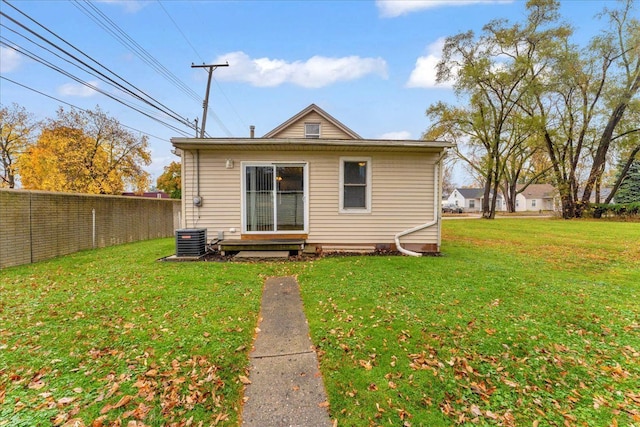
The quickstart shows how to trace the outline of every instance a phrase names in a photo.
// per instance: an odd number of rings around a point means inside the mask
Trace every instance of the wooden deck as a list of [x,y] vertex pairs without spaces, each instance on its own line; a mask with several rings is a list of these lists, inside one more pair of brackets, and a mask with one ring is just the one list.
[[295,251],[300,252],[304,249],[305,240],[299,239],[262,239],[260,240],[223,240],[217,244],[221,252],[251,251]]

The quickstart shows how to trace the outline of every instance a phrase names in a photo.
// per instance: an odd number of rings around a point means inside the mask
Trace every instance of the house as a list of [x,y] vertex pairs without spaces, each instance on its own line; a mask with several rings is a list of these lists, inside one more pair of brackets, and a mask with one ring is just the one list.
[[320,251],[395,249],[407,254],[436,253],[440,250],[441,161],[450,143],[437,141],[364,139],[316,105],[312,104],[260,138],[255,138],[253,126],[250,138],[172,138],[171,142],[177,148],[182,160],[182,228],[206,228],[208,237],[215,236],[224,243],[235,242],[297,240]]
[[[550,211],[554,210],[558,193],[554,186],[550,184],[530,184],[522,191],[516,194],[515,212],[530,211]],[[521,190],[523,186],[518,184],[517,191]]]
[[159,191],[153,191],[141,193],[129,192],[123,192],[122,195],[124,196],[135,197],[154,198],[158,198],[167,199],[171,197],[168,194],[163,191],[157,190]]
[[[482,204],[484,197],[484,189],[480,188],[456,188],[449,196],[447,200],[447,204],[453,206],[462,207],[464,212],[482,212]],[[496,211],[500,211],[504,210],[503,196],[499,195],[496,201]]]

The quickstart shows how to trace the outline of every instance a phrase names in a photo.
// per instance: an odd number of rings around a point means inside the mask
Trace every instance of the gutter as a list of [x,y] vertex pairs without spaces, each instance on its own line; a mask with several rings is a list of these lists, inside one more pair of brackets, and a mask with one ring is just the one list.
[[[433,226],[439,223],[441,204],[439,200],[440,191],[434,191],[434,220],[403,231],[396,234],[394,238],[397,250],[403,254],[416,257],[422,256],[422,254],[417,252],[411,251],[402,247],[399,239],[402,237],[416,232]],[[444,149],[434,165],[434,185],[438,183],[436,188],[440,188],[440,166],[441,162],[446,155],[446,149]]]

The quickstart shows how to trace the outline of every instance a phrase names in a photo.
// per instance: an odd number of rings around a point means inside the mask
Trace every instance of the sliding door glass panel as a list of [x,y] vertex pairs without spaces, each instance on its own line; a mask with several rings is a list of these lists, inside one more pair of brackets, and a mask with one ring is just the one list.
[[277,231],[285,231],[304,230],[304,166],[276,166],[276,195]]
[[274,212],[274,170],[273,166],[246,166],[245,186],[246,225],[247,231],[275,231]]

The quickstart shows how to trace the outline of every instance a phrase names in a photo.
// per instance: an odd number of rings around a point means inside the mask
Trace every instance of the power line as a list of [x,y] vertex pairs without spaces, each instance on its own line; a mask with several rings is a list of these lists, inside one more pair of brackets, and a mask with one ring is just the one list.
[[[0,40],[0,44],[12,49],[19,53],[52,69],[91,89],[104,95],[119,103],[128,107],[151,119],[156,121],[177,132],[185,134],[181,129],[162,121],[158,118],[147,113],[119,98],[90,83],[85,81],[78,77],[66,71],[35,54],[23,48],[10,45],[5,42]],[[0,37],[0,39],[5,39],[4,37]]]
[[201,101],[197,93],[183,82],[133,39],[132,37],[92,3],[85,1],[85,6],[78,0],[74,0],[74,5],[126,48],[132,52],[156,72],[164,77],[175,86],[183,92],[197,101]]
[[[38,43],[27,36],[7,27],[0,23],[0,27],[3,27],[28,41],[73,66],[78,68],[99,79],[105,81],[99,75],[83,68],[77,64],[63,57],[45,46]],[[38,59],[32,58],[46,66],[51,68],[68,76],[61,68],[52,66],[53,64],[32,52],[15,42],[10,40],[5,37],[0,36],[1,39],[7,40],[11,44],[10,48],[17,51],[16,46],[23,50],[25,50]],[[118,99],[124,106],[129,106],[128,102],[123,99],[113,94],[106,94],[106,96],[119,98]],[[145,109],[149,114],[156,113],[149,109]],[[140,109],[144,109],[144,106],[136,106]],[[72,76],[71,78],[75,80]]]
[[[166,14],[183,38],[202,62],[204,64],[205,61],[186,36],[182,30],[177,23],[169,13],[160,0],[156,0],[164,12]],[[235,108],[233,104],[217,81],[214,76],[213,80],[231,108],[238,118],[242,124],[246,127],[246,125],[239,114]],[[207,115],[211,116],[225,132],[228,136],[232,136],[232,134],[213,110],[208,110]]]
[[173,18],[169,13],[162,3],[161,0],[157,0],[158,3],[164,12],[174,25],[178,31],[179,31],[183,38],[203,63],[205,62],[198,52],[188,39],[184,33]]
[[113,71],[103,65],[87,54],[52,31],[11,4],[6,0],[2,1],[34,23],[97,65],[113,75],[124,83],[121,83],[108,76],[64,49],[58,45],[4,13],[0,11],[0,15],[8,19],[16,25],[32,34],[94,72],[100,75],[102,80],[111,85],[119,89],[188,127],[193,129],[195,127],[190,122],[168,107],[146,93]]
[[[151,68],[164,77],[182,91],[196,101],[201,102],[201,97],[174,74],[163,65],[119,26],[105,14],[89,1],[84,0],[85,6],[78,0],[74,0],[74,5],[121,44],[133,53]],[[202,58],[163,5],[158,1],[162,9],[198,57]],[[217,114],[212,110],[208,110],[207,115],[213,119],[228,136],[232,136],[232,134]],[[232,103],[227,99],[230,105]]]
[[[38,90],[15,81],[4,76],[0,76],[0,79],[2,79],[10,82],[21,87],[41,95],[82,111],[89,113],[90,111],[77,106],[47,94]],[[165,142],[168,140],[166,138],[162,138],[141,130],[119,123],[123,127],[160,140]],[[181,132],[185,135],[187,133]]]

